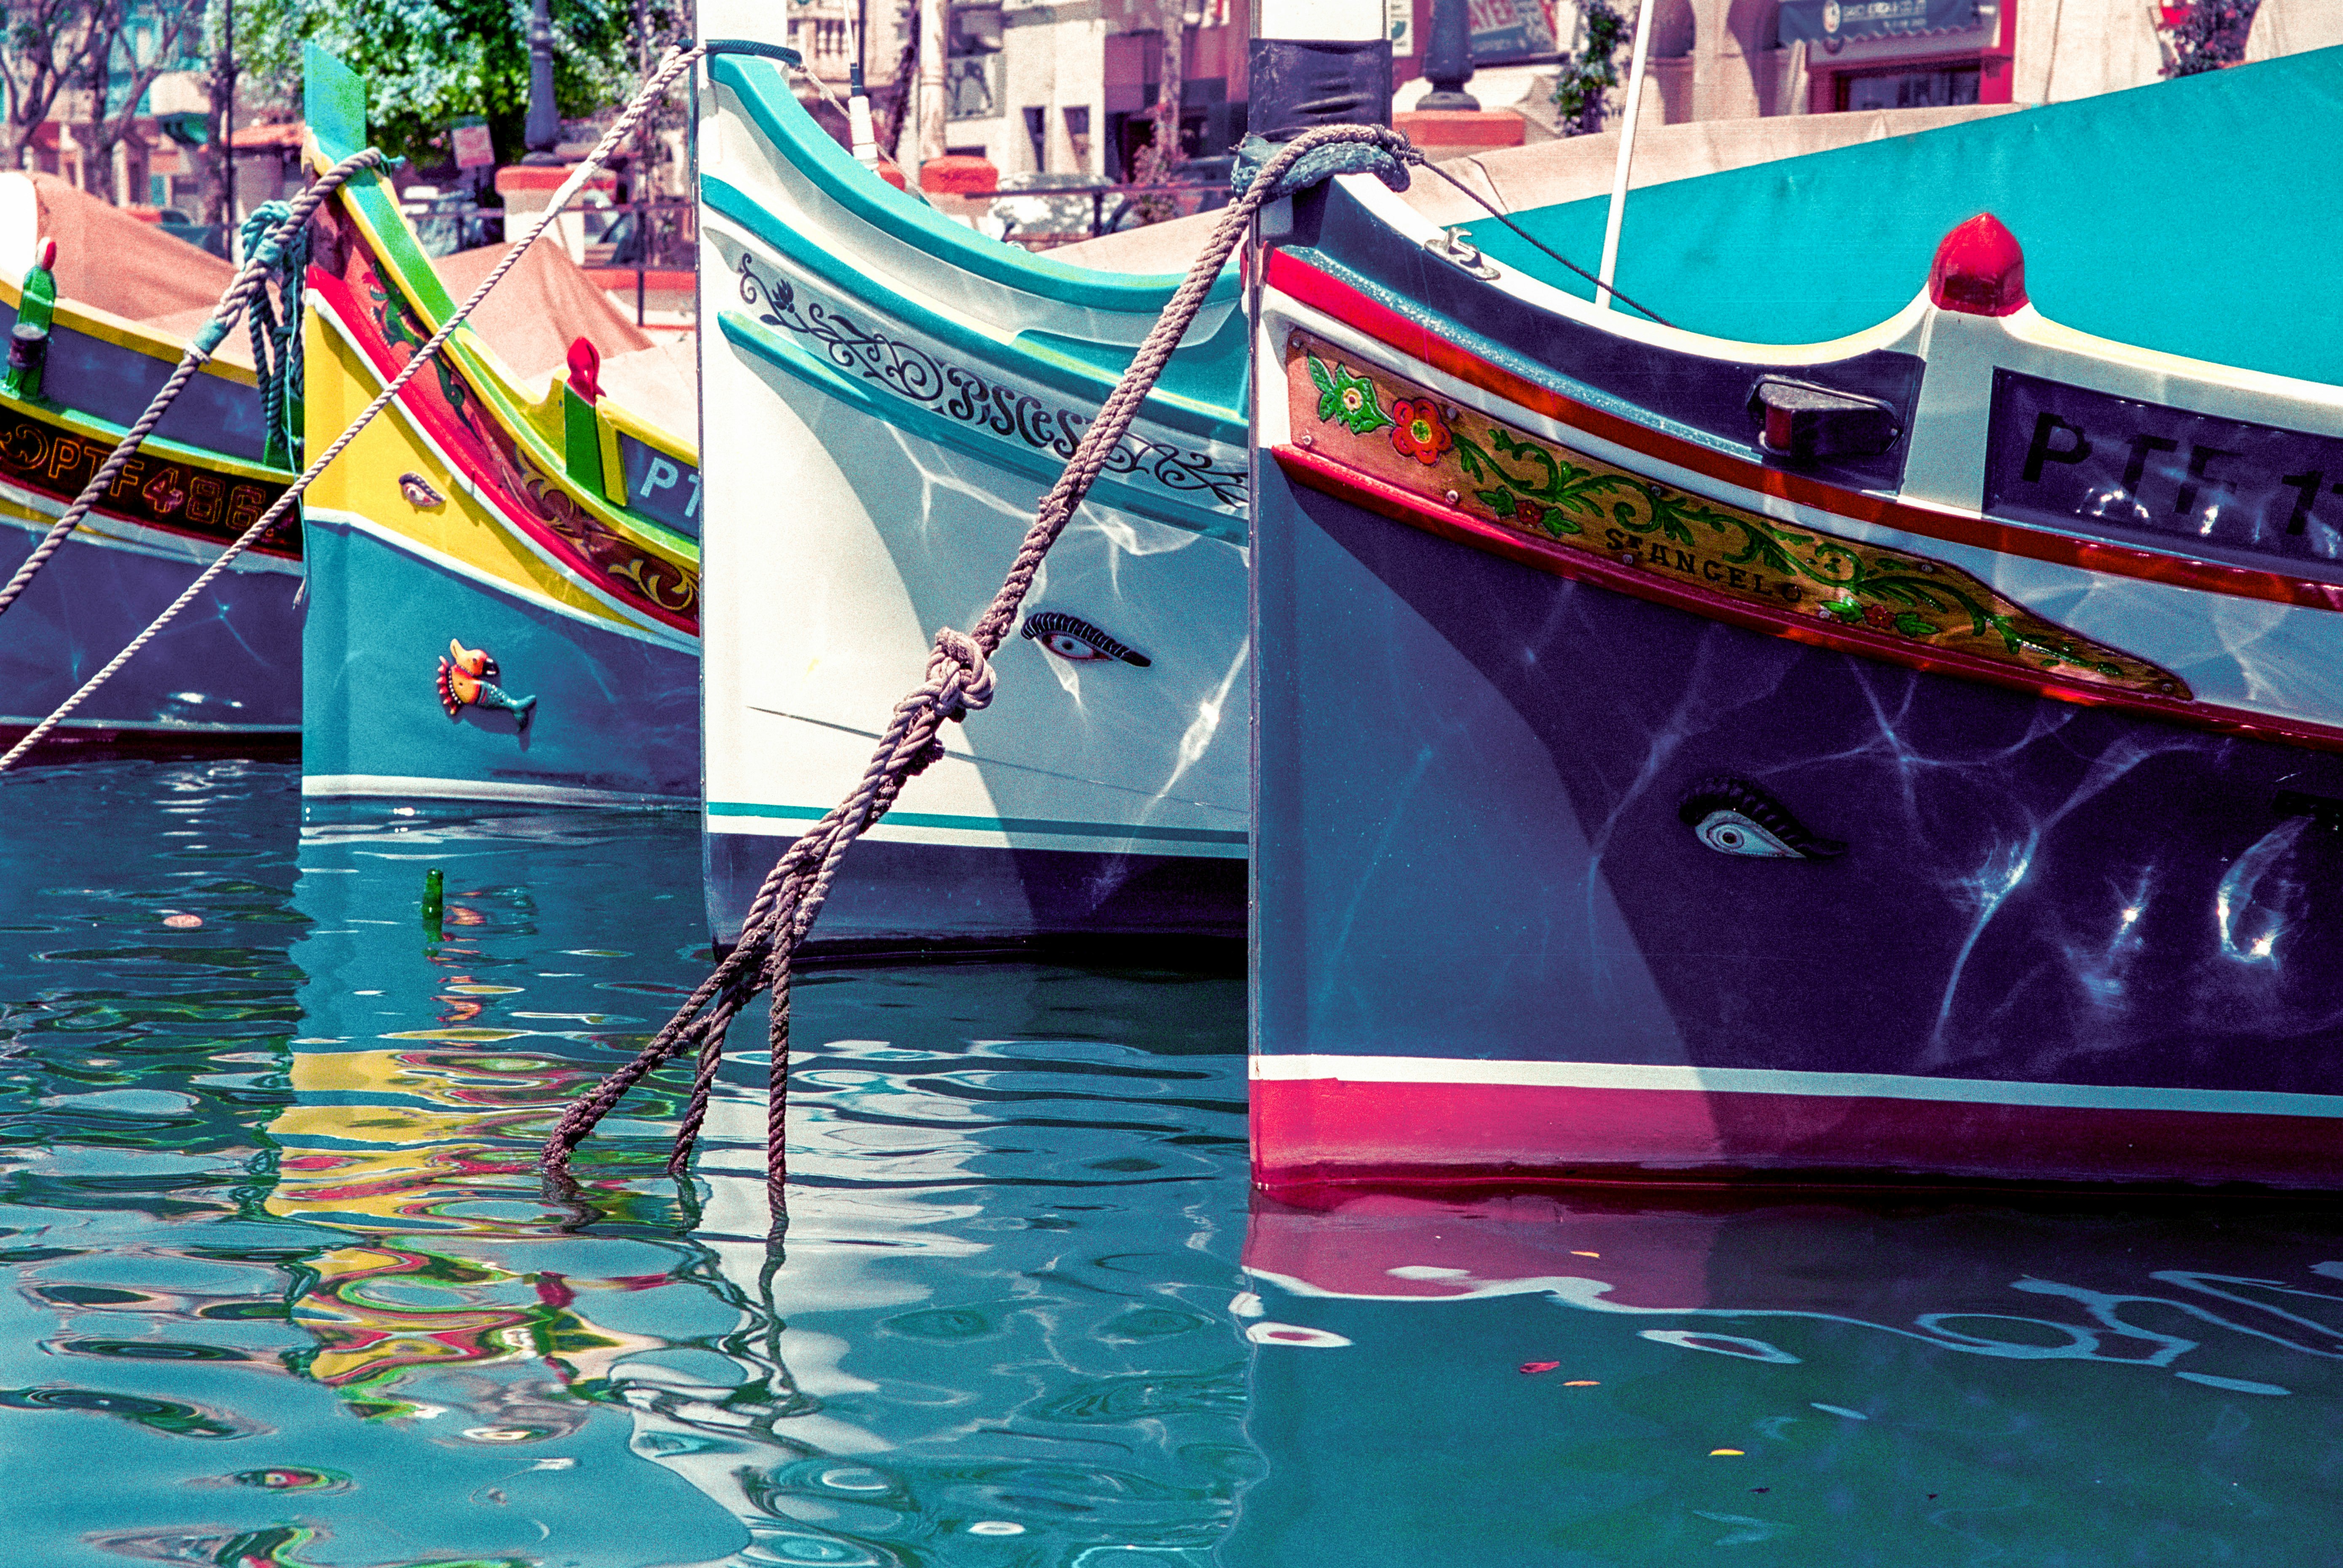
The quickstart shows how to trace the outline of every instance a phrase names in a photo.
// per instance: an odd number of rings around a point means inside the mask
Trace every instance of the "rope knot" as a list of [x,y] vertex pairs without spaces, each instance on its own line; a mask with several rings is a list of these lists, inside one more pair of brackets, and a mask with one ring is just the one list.
[[956,628],[948,627],[939,630],[928,668],[928,681],[934,692],[933,706],[945,719],[961,720],[968,710],[983,709],[990,703],[998,680],[980,643]]

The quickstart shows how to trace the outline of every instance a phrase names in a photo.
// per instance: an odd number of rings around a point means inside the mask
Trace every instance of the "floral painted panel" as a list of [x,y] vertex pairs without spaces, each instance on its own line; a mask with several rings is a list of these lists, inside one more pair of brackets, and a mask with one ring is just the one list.
[[1693,496],[1487,417],[1301,332],[1286,347],[1289,405],[1294,440],[1317,455],[1557,549],[1648,570],[1674,584],[1996,662],[2023,665],[2030,673],[2170,698],[2192,696],[2179,678],[2145,660],[2074,634],[2016,604],[1961,568],[1904,550],[1866,544]]

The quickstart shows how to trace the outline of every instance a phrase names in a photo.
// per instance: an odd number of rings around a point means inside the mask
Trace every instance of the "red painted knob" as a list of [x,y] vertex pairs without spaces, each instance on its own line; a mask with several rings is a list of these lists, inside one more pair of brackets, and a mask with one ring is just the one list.
[[598,383],[600,357],[598,348],[588,338],[581,337],[573,341],[567,354],[569,386],[588,402],[598,401],[601,394]]
[[2026,304],[2022,248],[2006,226],[1989,213],[1980,214],[1956,226],[1942,240],[1936,256],[1928,288],[1932,301],[1941,309],[1989,317],[2012,315]]
[[35,265],[43,269],[53,269],[57,253],[57,244],[53,237],[44,236],[37,241]]

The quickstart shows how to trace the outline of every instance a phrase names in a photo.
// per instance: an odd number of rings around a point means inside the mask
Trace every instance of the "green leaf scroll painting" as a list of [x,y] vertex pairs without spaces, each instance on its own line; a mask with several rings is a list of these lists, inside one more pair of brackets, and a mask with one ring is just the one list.
[[1287,347],[1290,414],[1299,440],[1315,455],[1545,544],[1650,570],[1656,577],[1778,611],[1787,606],[1859,631],[1913,640],[2072,681],[2185,699],[2192,694],[2178,678],[2153,664],[2075,634],[2027,610],[1959,568],[1898,549],[1877,547],[1696,498],[1503,424],[1297,333]]

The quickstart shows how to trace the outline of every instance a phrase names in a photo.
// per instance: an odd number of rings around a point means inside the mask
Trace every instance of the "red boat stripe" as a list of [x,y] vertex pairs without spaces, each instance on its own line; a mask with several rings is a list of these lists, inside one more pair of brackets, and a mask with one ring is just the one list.
[[1264,1078],[1250,1086],[1254,1179],[1269,1190],[1333,1183],[1581,1181],[1605,1177],[1715,1180],[1731,1173],[1805,1171],[2058,1181],[2257,1181],[2298,1188],[2343,1184],[2343,1126],[2332,1116],[1884,1098],[1857,1095],[1504,1083],[1369,1081]]
[[[426,399],[403,388],[397,401],[399,408],[429,436],[445,461],[468,479],[474,489],[508,526],[526,535],[592,589],[676,629],[698,636],[698,621],[636,594],[625,592],[599,568],[553,530],[501,498],[507,487],[498,477],[477,471],[464,457],[465,435],[450,427],[445,416]],[[304,286],[322,300],[329,315],[341,325],[343,339],[352,345],[386,387],[405,367],[388,357],[387,347],[376,334],[361,329],[366,319],[344,281],[313,266]]]
[[1253,1081],[1626,1090],[1683,1093],[1731,1093],[1852,1100],[1894,1099],[1926,1102],[2298,1116],[2343,1120],[2343,1096],[2159,1086],[2076,1084],[1860,1072],[1829,1072],[1669,1064],[1282,1053],[1253,1056],[1250,1074]]
[[2330,610],[2343,610],[2343,586],[2074,538],[1870,496],[1739,459],[1591,407],[1469,352],[1284,249],[1271,253],[1265,275],[1267,286],[1443,373],[1609,442],[1725,484],[1898,531],[2094,571],[2245,598]]
[[1687,583],[1679,583],[1565,546],[1546,546],[1497,524],[1482,520],[1299,447],[1280,445],[1271,453],[1293,480],[1396,520],[1550,573],[1778,637],[1922,669],[1984,681],[2077,705],[2107,707],[2221,732],[2343,752],[2343,728],[2256,713],[2197,701],[2034,677],[2020,667],[1859,629],[1735,598]]

